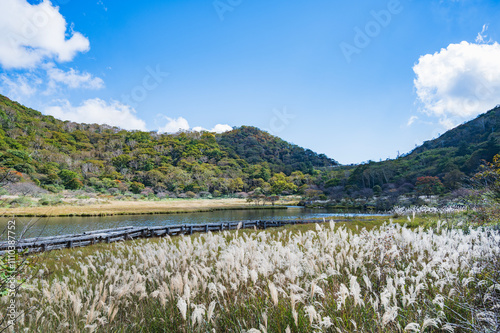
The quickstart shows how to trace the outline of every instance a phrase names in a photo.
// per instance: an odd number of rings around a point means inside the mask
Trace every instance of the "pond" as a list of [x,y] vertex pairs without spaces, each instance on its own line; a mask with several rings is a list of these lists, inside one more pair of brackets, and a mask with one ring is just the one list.
[[[340,214],[332,210],[322,209],[308,209],[301,207],[290,206],[285,209],[272,209],[226,210],[211,212],[201,212],[177,214],[149,215],[123,215],[100,217],[66,217],[34,218],[24,217],[15,219],[15,229],[17,237],[21,234],[26,227],[31,224],[25,235],[25,238],[51,236],[69,234],[82,233],[88,231],[131,226],[144,227],[189,224],[200,224],[236,221],[263,220],[282,220],[291,219],[334,218],[338,219],[342,217],[351,216],[372,216],[377,214],[360,214],[354,213]],[[9,219],[5,217],[0,217],[0,230],[4,231],[8,223]],[[8,235],[4,232],[0,237],[1,240],[5,240]]]

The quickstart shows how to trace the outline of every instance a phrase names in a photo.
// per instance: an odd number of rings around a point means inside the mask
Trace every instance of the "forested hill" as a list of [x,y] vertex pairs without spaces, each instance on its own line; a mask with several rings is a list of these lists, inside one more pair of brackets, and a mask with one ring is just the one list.
[[500,147],[499,143],[500,135],[500,106],[497,107],[481,115],[474,119],[448,131],[436,139],[425,142],[410,153],[408,159],[416,158],[421,155],[429,154],[433,151],[438,152],[448,158],[443,161],[443,169],[450,169],[457,168],[467,174],[475,172],[483,160],[488,161],[492,161],[493,156],[500,152]]
[[500,106],[488,112],[477,117],[477,118],[448,131],[436,139],[427,141],[408,154],[397,159],[378,162],[371,162],[355,166],[344,180],[345,186],[359,188],[373,188],[378,185],[386,188],[390,186],[393,191],[401,193],[411,190],[418,177],[427,176],[438,177],[443,183],[446,191],[451,191],[460,187],[471,176],[478,171],[479,166],[486,161],[491,161],[495,155],[500,153],[499,139],[500,135]]
[[274,171],[283,171],[288,174],[296,170],[311,173],[314,167],[325,167],[337,165],[338,163],[322,154],[319,155],[308,149],[304,149],[296,145],[291,144],[277,137],[273,136],[254,127],[244,126],[235,130],[220,135],[219,143],[225,150],[229,152],[231,157],[236,158],[242,158],[249,163],[253,164],[265,161],[277,169]]
[[[106,125],[82,124],[59,120],[23,106],[0,94],[0,168],[13,168],[44,188],[55,191],[66,188],[72,189],[90,187],[95,189],[115,187],[121,191],[150,189],[155,192],[206,192],[221,194],[254,190],[258,188],[271,190],[274,185],[279,192],[295,192],[305,181],[292,182],[290,176],[302,179],[307,175],[315,174],[315,169],[338,165],[334,160],[286,142],[254,127],[241,127],[222,134],[187,132],[169,135],[153,132],[128,131]],[[278,187],[278,180],[286,182]]]
[[500,134],[500,106],[497,107],[481,115],[474,119],[448,131],[436,139],[424,142],[424,144],[415,149],[412,153],[417,154],[430,149],[478,145],[483,144],[493,137],[497,138]]
[[441,193],[458,189],[476,172],[483,161],[491,161],[494,155],[500,153],[498,141],[500,134],[500,107],[492,110],[467,123],[447,132],[435,140],[428,141],[410,153],[394,160],[331,168],[339,164],[327,157],[289,143],[256,128],[244,126],[222,134],[191,132],[163,135],[153,132],[128,131],[106,125],[82,124],[59,120],[23,106],[0,95],[0,181],[4,170],[15,170],[20,181],[32,182],[50,191],[58,192],[64,189],[82,189],[113,194],[141,193],[145,195],[192,196],[218,196],[242,192],[267,195],[300,194],[315,199],[327,195],[336,200],[365,197],[377,194],[394,197],[414,192],[417,179],[425,176],[438,177],[443,186]]

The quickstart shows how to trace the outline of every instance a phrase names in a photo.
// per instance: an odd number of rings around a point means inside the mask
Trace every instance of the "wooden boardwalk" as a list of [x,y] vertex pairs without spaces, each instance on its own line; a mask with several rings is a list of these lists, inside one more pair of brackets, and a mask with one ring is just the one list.
[[14,244],[4,241],[0,242],[0,255],[4,254],[10,250],[16,249],[20,250],[29,249],[28,253],[43,252],[53,250],[86,246],[102,242],[107,243],[141,238],[184,235],[190,235],[194,233],[207,232],[216,232],[225,230],[246,229],[252,228],[261,229],[274,228],[289,225],[315,223],[323,222],[318,220],[291,220],[269,221],[257,220],[259,221],[243,221],[216,223],[214,224],[174,225],[151,227],[136,227],[130,226],[118,228],[92,231],[76,234],[46,237],[28,238],[19,240]]

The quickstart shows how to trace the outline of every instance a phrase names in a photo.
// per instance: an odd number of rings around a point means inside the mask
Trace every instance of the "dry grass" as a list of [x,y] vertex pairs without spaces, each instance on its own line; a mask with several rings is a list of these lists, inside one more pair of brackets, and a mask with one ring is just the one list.
[[[410,229],[396,225],[381,225],[378,218],[371,223],[365,219],[361,224],[371,228],[362,228],[353,221],[335,224],[293,226],[263,231],[245,230],[99,245],[87,248],[51,252],[41,255],[39,264],[42,271],[28,281],[31,288],[21,291],[16,303],[20,311],[34,305],[34,310],[21,316],[15,331],[38,332],[271,332],[488,332],[498,331],[498,277],[491,275],[499,268],[488,263],[498,263],[500,235],[492,230],[472,229],[465,233],[461,230],[443,228],[441,223],[430,229]],[[1,298],[0,308],[7,306],[9,299]]]
[[166,214],[196,212],[235,209],[245,209],[270,208],[266,206],[256,206],[248,204],[245,199],[171,199],[160,201],[116,201],[112,200],[106,203],[92,204],[83,206],[73,205],[66,205],[50,207],[33,207],[5,208],[0,211],[0,215],[7,216],[16,216],[20,217],[27,216],[52,217],[59,216],[100,216],[123,215],[156,214]]

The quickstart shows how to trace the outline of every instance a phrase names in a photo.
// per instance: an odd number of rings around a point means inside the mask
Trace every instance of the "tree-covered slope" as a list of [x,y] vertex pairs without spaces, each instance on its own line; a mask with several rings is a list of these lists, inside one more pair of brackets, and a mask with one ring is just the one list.
[[454,147],[459,147],[462,145],[477,145],[488,141],[491,134],[493,134],[496,138],[500,132],[500,106],[497,107],[485,113],[480,115],[476,118],[448,131],[436,139],[424,142],[421,146],[416,148],[412,153],[419,153],[430,149]]
[[[74,189],[86,186],[99,190],[112,188],[118,191],[128,191],[139,192],[146,187],[155,192],[208,192],[219,195],[262,188],[264,192],[281,191],[296,192],[305,181],[292,184],[291,174],[303,180],[306,174],[313,175],[316,168],[337,165],[334,160],[289,143],[253,127],[241,127],[222,134],[186,132],[170,135],[161,135],[155,132],[128,131],[106,125],[82,124],[59,120],[23,106],[0,95],[0,163],[3,168],[10,168],[22,173],[45,188],[56,191],[65,188]],[[276,185],[283,180],[291,186]]]
[[283,171],[289,174],[295,170],[299,170],[305,172],[311,172],[314,167],[322,167],[333,166],[337,164],[334,160],[330,159],[323,154],[319,155],[310,150],[289,143],[277,137],[273,136],[254,127],[242,126],[241,128],[228,132],[222,134],[218,140],[221,146],[232,156],[242,158],[251,164],[265,162],[272,166],[273,171],[279,172]]
[[436,139],[428,141],[415,149],[410,153],[396,159],[379,162],[370,162],[353,167],[342,180],[344,185],[349,188],[362,189],[378,186],[395,189],[405,187],[403,192],[415,185],[418,177],[429,176],[437,177],[443,182],[445,191],[451,191],[460,187],[469,177],[477,172],[480,165],[486,161],[492,161],[493,157],[500,152],[499,138],[500,134],[500,106],[490,111],[477,117],[477,118],[448,131]]
[[442,191],[452,191],[461,187],[484,161],[491,161],[494,155],[500,153],[498,141],[500,124],[500,107],[447,132],[435,140],[428,141],[408,154],[397,159],[380,162],[370,162],[354,166],[340,166],[333,160],[275,137],[254,127],[244,126],[222,134],[192,132],[164,135],[153,132],[128,131],[106,125],[82,124],[59,120],[23,106],[0,95],[0,171],[13,170],[50,191],[84,188],[109,193],[142,192],[151,193],[221,195],[243,191],[267,194],[283,194],[296,193],[316,197],[324,193],[338,199],[344,197],[367,197],[376,193],[398,195],[414,191],[418,177],[438,177],[443,184]]

